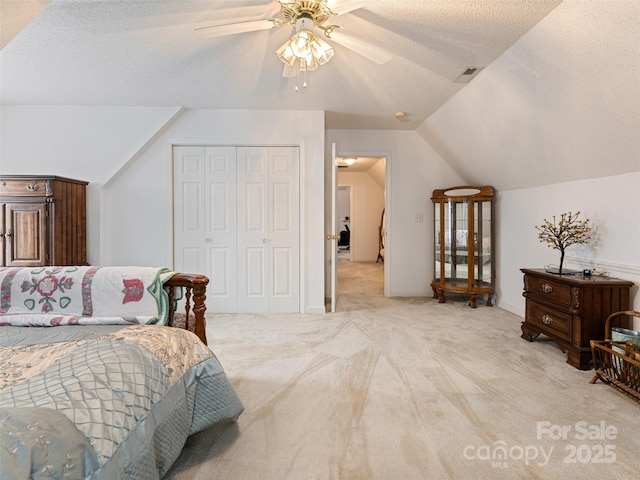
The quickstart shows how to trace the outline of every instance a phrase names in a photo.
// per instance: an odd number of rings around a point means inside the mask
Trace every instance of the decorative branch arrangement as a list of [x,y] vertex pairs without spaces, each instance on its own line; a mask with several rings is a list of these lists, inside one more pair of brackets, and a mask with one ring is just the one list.
[[534,227],[539,231],[538,236],[539,241],[547,243],[547,247],[559,250],[561,253],[560,263],[558,273],[561,274],[566,249],[570,246],[576,244],[586,244],[591,238],[591,228],[589,224],[590,219],[582,220],[578,219],[580,212],[573,213],[571,212],[561,214],[559,222],[556,224],[556,215],[553,216],[553,223],[545,218],[543,225]]

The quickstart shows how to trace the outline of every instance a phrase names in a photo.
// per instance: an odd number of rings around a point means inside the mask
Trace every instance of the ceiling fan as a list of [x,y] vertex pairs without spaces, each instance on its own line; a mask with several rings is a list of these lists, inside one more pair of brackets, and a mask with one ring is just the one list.
[[336,5],[330,8],[328,4],[332,0],[297,0],[291,1],[280,0],[272,2],[280,5],[280,18],[270,18],[240,22],[205,26],[196,28],[196,32],[206,38],[211,38],[282,27],[286,25],[295,26],[297,31],[275,53],[284,64],[283,76],[295,76],[300,71],[311,71],[328,62],[334,55],[333,47],[320,37],[315,34],[314,30],[322,31],[321,36],[345,47],[378,64],[387,63],[393,57],[388,51],[342,30],[340,26],[329,22],[330,18],[340,16],[367,5],[372,0],[334,0]]

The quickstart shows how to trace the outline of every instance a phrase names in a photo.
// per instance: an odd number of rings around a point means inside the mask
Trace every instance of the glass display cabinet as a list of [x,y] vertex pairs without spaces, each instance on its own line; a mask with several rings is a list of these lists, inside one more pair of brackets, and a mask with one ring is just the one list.
[[431,285],[434,293],[434,298],[438,298],[440,303],[445,303],[445,291],[471,295],[470,307],[477,308],[477,295],[487,295],[486,305],[491,307],[494,289],[493,222],[493,207],[494,189],[489,186],[479,187],[461,186],[447,189],[437,189],[433,191],[432,201],[434,208],[434,280]]

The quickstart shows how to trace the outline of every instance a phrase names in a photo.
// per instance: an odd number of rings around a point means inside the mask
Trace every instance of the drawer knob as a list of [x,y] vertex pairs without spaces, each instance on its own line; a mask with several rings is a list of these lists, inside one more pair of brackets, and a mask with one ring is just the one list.
[[549,315],[545,314],[542,316],[542,320],[545,325],[551,325],[553,321],[553,320]]
[[26,189],[31,192],[35,192],[39,190],[39,185],[36,183],[31,183],[26,185]]
[[549,293],[553,292],[553,288],[550,284],[546,283],[543,283],[541,287],[544,293]]

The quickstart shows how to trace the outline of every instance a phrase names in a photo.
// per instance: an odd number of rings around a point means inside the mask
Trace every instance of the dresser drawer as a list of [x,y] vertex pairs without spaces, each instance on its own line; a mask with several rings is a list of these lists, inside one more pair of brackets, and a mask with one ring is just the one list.
[[0,196],[41,197],[46,195],[46,180],[42,179],[0,179]]
[[552,337],[559,337],[569,341],[571,340],[571,331],[572,315],[558,311],[541,304],[528,300],[526,303],[526,322],[535,326],[535,328]]
[[525,280],[525,287],[529,295],[543,300],[547,302],[565,306],[569,306],[571,303],[571,287],[572,286],[548,279],[526,275]]

